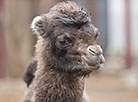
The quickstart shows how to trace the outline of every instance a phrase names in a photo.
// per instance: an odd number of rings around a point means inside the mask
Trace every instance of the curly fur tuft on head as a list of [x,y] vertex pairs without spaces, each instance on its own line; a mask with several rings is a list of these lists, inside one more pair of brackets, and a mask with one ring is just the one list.
[[[33,34],[39,35],[37,34],[41,35],[44,34],[43,36],[47,36],[45,34],[44,35],[45,31],[47,31],[46,33],[48,34],[49,29],[51,29],[50,27],[57,26],[61,24],[68,25],[68,26],[70,25],[75,26],[79,28],[83,25],[87,23],[87,22],[91,22],[91,19],[89,14],[81,8],[78,7],[74,2],[70,1],[66,1],[66,2],[59,3],[53,7],[51,9],[49,12],[50,13],[44,14],[40,16],[35,17],[33,21],[31,26],[32,30],[35,33]],[[42,27],[40,28],[42,29],[39,29],[42,24],[44,26]],[[45,23],[45,24],[43,23],[44,21]],[[45,28],[50,28],[48,29]],[[36,23],[37,22],[39,23]]]

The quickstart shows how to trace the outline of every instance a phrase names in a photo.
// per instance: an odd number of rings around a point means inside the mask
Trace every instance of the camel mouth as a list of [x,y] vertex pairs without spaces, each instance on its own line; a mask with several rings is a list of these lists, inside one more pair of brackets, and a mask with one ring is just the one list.
[[100,68],[101,66],[101,64],[99,63],[94,63],[86,57],[84,56],[82,56],[81,59],[82,59],[82,63],[86,65],[88,67],[94,70],[96,70]]

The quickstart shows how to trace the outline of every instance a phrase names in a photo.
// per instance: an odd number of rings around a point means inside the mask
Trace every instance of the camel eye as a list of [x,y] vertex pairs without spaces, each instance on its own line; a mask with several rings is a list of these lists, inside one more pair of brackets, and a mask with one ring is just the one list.
[[59,37],[58,35],[58,40],[61,45],[64,45],[65,43],[64,35],[60,35]]
[[71,38],[70,38],[66,36],[63,38],[69,42],[67,43],[71,43],[72,42]]
[[63,45],[65,44],[65,40],[60,40],[60,44]]
[[58,37],[59,42],[61,45],[65,45],[71,43],[72,41],[67,35],[64,34],[59,36]]

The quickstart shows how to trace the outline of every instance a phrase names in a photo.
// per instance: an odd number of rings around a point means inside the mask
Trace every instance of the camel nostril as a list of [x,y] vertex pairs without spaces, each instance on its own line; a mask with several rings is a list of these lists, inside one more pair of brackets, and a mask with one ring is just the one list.
[[92,45],[88,47],[87,50],[91,55],[97,55],[98,56],[102,54],[103,53],[102,48],[98,45],[93,45],[92,47]]
[[88,47],[88,52],[92,55],[96,55],[97,54],[93,49],[89,48]]

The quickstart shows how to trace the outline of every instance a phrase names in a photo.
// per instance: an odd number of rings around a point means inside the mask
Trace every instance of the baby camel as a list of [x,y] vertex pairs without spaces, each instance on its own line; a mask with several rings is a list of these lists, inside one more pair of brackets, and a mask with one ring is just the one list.
[[102,48],[97,44],[96,39],[98,37],[99,33],[98,29],[94,27],[91,23],[91,18],[89,14],[85,11],[77,6],[74,2],[70,1],[64,1],[66,2],[61,2],[52,7],[50,11],[46,14],[35,17],[33,21],[31,26],[33,31],[37,36],[38,40],[36,44],[35,57],[33,61],[29,66],[25,74],[24,79],[28,85],[28,89],[26,91],[24,98],[24,102],[86,102],[84,95],[84,78],[90,75],[93,70],[99,69],[104,62],[104,58],[102,54]]

